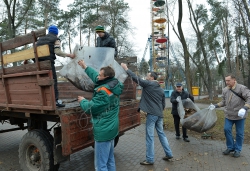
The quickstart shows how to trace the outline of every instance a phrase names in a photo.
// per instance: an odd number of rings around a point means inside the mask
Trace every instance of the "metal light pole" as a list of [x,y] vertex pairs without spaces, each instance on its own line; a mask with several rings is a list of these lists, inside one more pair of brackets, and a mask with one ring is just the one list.
[[200,99],[200,73],[197,73],[198,81],[198,86],[199,90],[198,88],[199,92],[198,91],[199,95],[198,93],[198,99]]

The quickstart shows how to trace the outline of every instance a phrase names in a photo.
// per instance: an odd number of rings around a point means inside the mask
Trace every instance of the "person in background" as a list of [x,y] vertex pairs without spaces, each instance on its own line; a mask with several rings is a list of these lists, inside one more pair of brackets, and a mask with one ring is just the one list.
[[99,25],[95,28],[97,35],[98,33],[99,38],[98,36],[97,41],[96,47],[110,47],[115,49],[115,53],[114,57],[117,58],[117,52],[118,54],[117,50],[116,43],[114,38],[110,36],[110,34],[105,31],[103,26]]
[[[241,84],[238,84],[234,75],[232,74],[227,74],[225,78],[225,80],[227,87],[225,87],[222,91],[222,101],[217,104],[211,106],[217,108],[221,107],[225,107],[224,111],[225,117],[224,127],[224,131],[226,139],[226,144],[227,148],[223,153],[224,155],[228,155],[232,152],[234,152],[232,157],[240,157],[240,152],[241,152],[244,139],[244,128],[245,120],[248,115],[247,111],[250,107],[250,90],[245,86]],[[232,133],[232,128],[235,123],[236,133],[235,142]]]
[[[57,26],[53,25],[48,28],[48,34],[44,36],[39,38],[36,44],[38,46],[40,46],[48,44],[49,46],[50,55],[48,56],[38,58],[39,62],[40,61],[50,60],[51,64],[52,72],[53,72],[54,86],[55,93],[56,105],[58,107],[63,107],[66,105],[59,103],[58,99],[59,97],[59,96],[57,84],[57,78],[55,66],[56,55],[64,57],[70,57],[71,59],[75,58],[75,55],[62,52],[60,48],[60,42],[58,38],[57,39],[58,34],[58,30]],[[36,60],[34,59],[33,59],[34,61]]]
[[[170,101],[172,104],[172,109],[171,114],[173,115],[175,128],[176,134],[176,139],[180,139],[180,119],[177,108],[178,102],[177,97],[180,96],[181,100],[185,100],[185,99],[189,98],[193,101],[194,101],[194,97],[188,93],[189,92],[184,91],[183,87],[181,83],[177,83],[176,86],[176,90],[172,92],[170,99]],[[182,126],[183,140],[186,142],[190,142],[187,135],[187,129],[183,127]]]
[[146,79],[147,80],[144,80],[136,76],[132,71],[128,69],[127,65],[123,63],[121,63],[121,65],[128,75],[132,78],[134,82],[138,84],[143,88],[140,102],[139,107],[139,109],[146,113],[147,113],[146,120],[146,160],[142,162],[139,163],[142,165],[153,165],[154,163],[154,128],[156,129],[158,136],[162,146],[165,153],[165,157],[163,157],[163,160],[168,160],[173,158],[173,155],[171,150],[166,136],[163,130],[163,111],[165,107],[165,96],[164,91],[160,86],[160,85],[157,80],[157,73],[153,72],[148,73]]
[[84,61],[80,60],[78,63],[85,71],[86,73],[91,79],[94,82],[95,86],[92,99],[90,100],[85,99],[83,96],[78,96],[78,101],[80,105],[84,112],[91,115],[92,117],[93,131],[95,143],[95,171],[115,171],[116,169],[115,165],[114,150],[114,140],[117,135],[118,137],[119,129],[119,118],[120,100],[120,96],[123,90],[124,85],[115,78],[115,71],[110,66],[104,67],[100,69],[99,73],[92,68],[86,65]]

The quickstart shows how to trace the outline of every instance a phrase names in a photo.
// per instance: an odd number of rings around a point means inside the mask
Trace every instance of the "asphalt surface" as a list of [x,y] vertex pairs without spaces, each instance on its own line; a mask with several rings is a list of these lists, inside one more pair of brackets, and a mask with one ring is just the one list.
[[[117,146],[115,149],[115,158],[117,171],[240,171],[250,171],[250,145],[244,144],[243,149],[239,158],[235,158],[230,155],[225,156],[221,153],[226,149],[225,142],[208,139],[198,139],[189,136],[190,142],[185,142],[181,139],[176,141],[174,133],[167,130],[165,130],[170,146],[173,152],[174,157],[172,161],[166,161],[162,160],[164,153],[156,132],[155,135],[155,161],[153,166],[145,166],[138,164],[145,159],[145,124],[141,124],[140,126],[128,131],[121,137]],[[18,160],[18,147],[22,137],[27,131],[13,131],[15,132],[4,133],[0,134],[0,171],[20,171]],[[71,155],[70,160],[60,164],[60,171],[94,171],[94,152],[91,146]],[[8,124],[0,125],[0,130],[12,127]],[[196,104],[201,108],[209,107],[208,105],[204,105]],[[166,103],[170,100],[167,98]]]

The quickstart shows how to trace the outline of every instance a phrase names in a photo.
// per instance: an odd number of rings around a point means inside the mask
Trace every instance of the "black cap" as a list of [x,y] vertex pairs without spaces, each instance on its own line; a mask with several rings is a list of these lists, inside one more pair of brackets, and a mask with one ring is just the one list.
[[181,86],[183,85],[180,83],[176,83],[176,87]]

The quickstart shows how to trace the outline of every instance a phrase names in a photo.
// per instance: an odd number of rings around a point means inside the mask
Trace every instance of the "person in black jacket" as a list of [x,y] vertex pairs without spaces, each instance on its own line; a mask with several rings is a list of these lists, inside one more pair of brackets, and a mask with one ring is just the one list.
[[[177,108],[178,102],[176,99],[179,95],[181,98],[181,100],[186,100],[184,99],[190,98],[193,102],[194,100],[193,96],[188,93],[189,92],[184,91],[184,90],[181,83],[177,83],[176,86],[176,90],[172,92],[171,96],[170,101],[172,104],[172,110],[171,112],[173,116],[174,120],[175,129],[176,133],[176,139],[180,139],[180,131],[179,127],[180,123],[180,119]],[[186,142],[190,142],[187,135],[187,129],[183,127],[182,126],[183,140]]]
[[99,25],[96,28],[96,33],[97,33],[99,37],[97,38],[97,42],[96,47],[110,47],[115,49],[115,53],[114,57],[117,58],[117,52],[118,54],[115,40],[111,35],[110,37],[110,34],[105,31],[103,26]]
[[[65,57],[69,57],[73,59],[76,56],[73,54],[69,54],[65,53],[58,49],[58,36],[57,38],[58,32],[58,28],[54,25],[53,25],[48,28],[48,34],[44,36],[39,38],[36,44],[38,46],[40,46],[48,44],[49,46],[50,55],[38,58],[39,62],[40,61],[50,60],[51,64],[51,68],[53,73],[54,85],[55,94],[56,104],[57,107],[64,107],[65,105],[58,102],[58,97],[59,95],[57,85],[57,81],[56,70],[54,64],[55,64],[56,56],[57,55]],[[36,60],[34,59],[33,59],[34,61]]]

